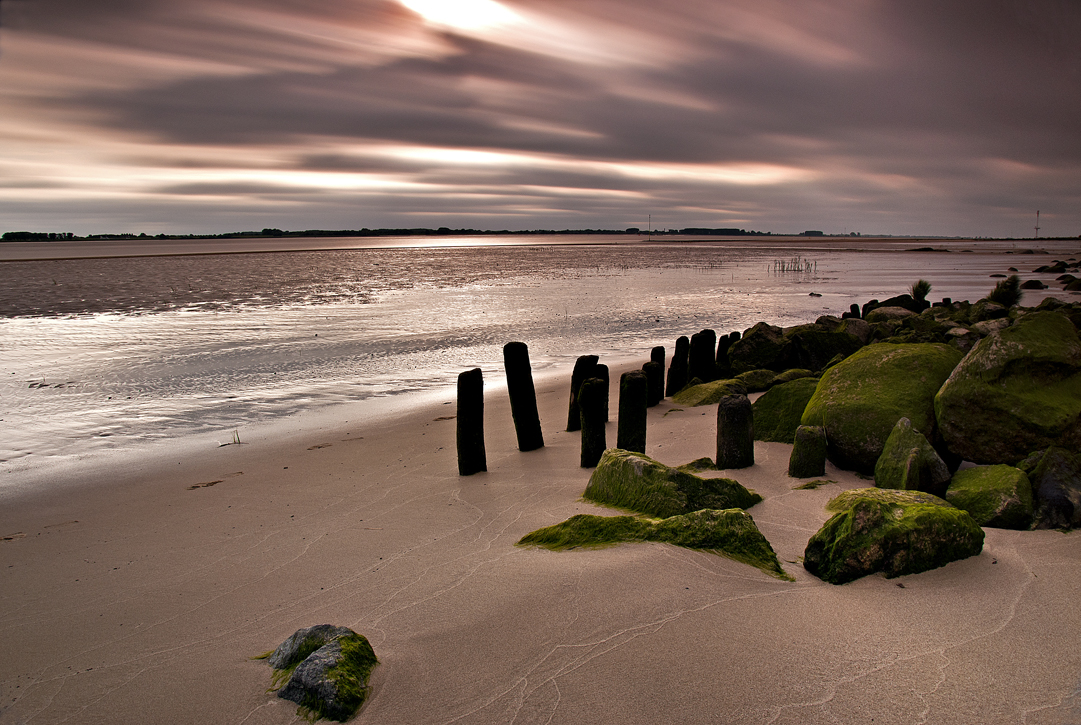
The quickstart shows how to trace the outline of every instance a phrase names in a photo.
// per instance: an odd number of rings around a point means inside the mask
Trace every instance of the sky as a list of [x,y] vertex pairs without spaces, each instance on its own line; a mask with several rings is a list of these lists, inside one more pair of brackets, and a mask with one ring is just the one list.
[[1081,236],[1081,2],[1073,0],[356,0],[0,0],[0,231],[211,233],[275,227],[287,230],[434,227],[525,230],[718,227],[789,233],[813,229],[833,233],[1013,237],[1034,237],[1038,209],[1042,236]]

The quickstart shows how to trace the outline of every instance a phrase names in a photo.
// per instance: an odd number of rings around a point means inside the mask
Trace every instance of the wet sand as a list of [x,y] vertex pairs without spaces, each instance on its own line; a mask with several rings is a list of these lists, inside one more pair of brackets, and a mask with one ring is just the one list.
[[[522,535],[580,512],[605,512],[579,500],[590,473],[578,467],[579,433],[564,433],[568,380],[538,383],[545,449],[518,453],[508,406],[500,389],[486,395],[488,473],[457,476],[451,398],[369,422],[327,421],[321,426],[94,470],[50,486],[10,492],[0,509],[0,723],[295,723],[295,706],[268,694],[269,668],[248,657],[272,648],[300,627],[324,622],[349,626],[369,637],[381,661],[372,680],[374,692],[355,723],[1081,723],[1081,534],[988,530],[983,554],[936,570],[891,581],[875,575],[838,588],[806,574],[799,562],[806,541],[828,516],[823,505],[843,489],[869,485],[853,474],[828,468],[826,477],[838,483],[799,491],[785,474],[790,446],[757,442],[755,467],[728,473],[766,498],[750,511],[795,581],[787,583],[720,556],[655,543],[559,553],[513,546]],[[715,453],[715,408],[677,410],[667,401],[650,410],[647,453],[672,466]]]

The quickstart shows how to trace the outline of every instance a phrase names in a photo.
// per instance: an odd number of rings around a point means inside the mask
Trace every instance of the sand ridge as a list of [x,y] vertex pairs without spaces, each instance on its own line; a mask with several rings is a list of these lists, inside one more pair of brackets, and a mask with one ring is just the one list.
[[[86,485],[8,499],[0,515],[0,651],[0,723],[131,722],[287,723],[295,721],[295,706],[268,694],[269,669],[248,657],[272,648],[300,627],[326,622],[350,626],[370,639],[382,662],[373,675],[374,691],[356,723],[713,723],[1081,723],[1081,619],[1075,615],[1081,588],[1081,539],[1078,534],[988,530],[983,554],[933,571],[892,580],[871,576],[837,588],[809,575],[798,562],[807,539],[828,516],[824,503],[843,489],[869,485],[858,476],[829,467],[825,477],[837,483],[802,491],[785,475],[789,445],[757,442],[755,467],[725,473],[766,497],[750,511],[795,582],[784,582],[721,556],[653,543],[557,553],[513,546],[522,535],[580,512],[617,514],[579,500],[590,473],[578,466],[579,433],[565,433],[568,379],[542,382],[537,389],[546,448],[518,453],[504,390],[486,395],[487,473],[459,478],[455,459],[453,406],[437,402],[393,419],[322,427],[116,471]],[[647,454],[673,466],[715,453],[715,407],[677,409],[668,400],[650,411]]]

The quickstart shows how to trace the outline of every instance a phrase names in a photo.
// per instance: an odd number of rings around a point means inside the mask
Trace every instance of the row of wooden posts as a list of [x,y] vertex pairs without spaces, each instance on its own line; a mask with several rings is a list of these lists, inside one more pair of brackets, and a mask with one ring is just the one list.
[[[652,348],[651,359],[641,370],[625,373],[620,377],[616,448],[645,454],[647,408],[657,405],[665,396],[681,389],[694,365],[695,353],[713,363],[716,337],[711,330],[694,336],[696,345],[683,336],[677,340],[675,356],[665,386],[665,347]],[[595,467],[607,446],[606,425],[609,419],[609,370],[594,354],[578,357],[572,373],[567,431],[581,431],[581,467]],[[524,342],[511,342],[504,345],[503,353],[512,415],[520,451],[536,450],[544,445],[527,347]],[[457,450],[460,475],[468,475],[487,470],[483,422],[483,379],[480,367],[459,374],[457,392]],[[753,410],[746,396],[733,394],[722,399],[718,407],[717,430],[717,466],[722,469],[747,467],[754,464]]]

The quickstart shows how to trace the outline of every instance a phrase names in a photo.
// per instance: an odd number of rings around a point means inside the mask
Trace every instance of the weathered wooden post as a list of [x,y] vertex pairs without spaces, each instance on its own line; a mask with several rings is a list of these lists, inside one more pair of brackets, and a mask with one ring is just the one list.
[[519,451],[528,451],[540,448],[544,445],[537,406],[535,389],[532,378],[527,345],[522,342],[509,342],[503,348],[505,368],[512,414],[517,436]]
[[596,466],[606,448],[606,421],[608,390],[608,382],[598,377],[591,377],[583,381],[579,394],[579,402],[581,422],[581,467],[587,468]]
[[622,374],[620,381],[620,390],[618,406],[617,448],[644,454],[646,441],[646,419],[648,383],[645,373],[641,371],[633,371]]
[[714,330],[706,329],[691,336],[690,342],[688,379],[692,379],[696,377],[706,383],[716,379],[716,334]]
[[817,426],[799,426],[796,431],[788,468],[788,476],[795,478],[804,478],[824,475],[827,455],[827,441],[824,428]]
[[666,395],[670,397],[676,394],[686,386],[688,381],[689,337],[682,336],[677,339],[671,365],[668,371],[666,389]]
[[734,341],[730,335],[721,335],[718,340],[716,356],[716,373],[719,378],[727,378],[731,373],[731,367],[728,355],[728,351]]
[[719,469],[735,469],[748,467],[754,464],[754,453],[753,410],[750,402],[746,395],[731,394],[721,397],[718,406],[717,429],[717,457],[716,464]]
[[609,420],[609,405],[610,373],[608,365],[598,363],[594,370],[593,376],[604,381],[603,396],[603,410],[605,423]]
[[664,397],[664,365],[655,361],[651,361],[644,364],[642,369],[646,376],[647,380],[647,407],[652,407],[657,405]]
[[487,471],[483,423],[483,381],[481,368],[475,368],[459,374],[457,382],[457,395],[456,438],[459,474],[465,476],[480,472]]
[[597,355],[585,355],[577,358],[575,365],[572,372],[568,416],[567,431],[578,431],[581,426],[581,420],[579,406],[579,389],[584,381],[593,375],[599,359]]
[[666,351],[664,346],[656,346],[651,349],[650,358],[652,362],[656,362],[662,365],[662,370],[665,363]]

